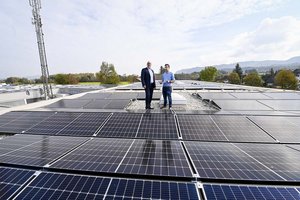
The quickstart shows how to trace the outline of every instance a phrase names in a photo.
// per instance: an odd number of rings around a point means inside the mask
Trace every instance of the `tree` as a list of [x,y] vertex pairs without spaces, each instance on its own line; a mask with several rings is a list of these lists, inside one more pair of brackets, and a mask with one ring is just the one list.
[[160,74],[163,74],[165,71],[166,70],[162,67],[164,66],[160,66]]
[[278,72],[275,77],[275,81],[276,85],[280,86],[283,89],[297,89],[298,85],[298,81],[296,77],[292,71],[283,69]]
[[237,63],[234,70],[233,71],[234,73],[235,71],[238,75],[240,79],[241,81],[242,79],[243,72],[242,69],[239,65],[239,63]]
[[245,85],[254,86],[262,86],[263,82],[261,78],[257,72],[253,72],[244,77],[244,79]]
[[54,76],[54,80],[56,84],[78,84],[79,80],[79,78],[74,74],[57,74]]
[[68,74],[67,77],[67,84],[78,84],[79,83],[79,79],[80,78],[76,77],[76,75],[72,74]]
[[205,69],[201,70],[200,73],[200,80],[205,81],[215,81],[215,79],[217,75],[217,69],[215,67],[209,66],[211,67],[205,67]]
[[233,72],[229,74],[228,79],[229,83],[234,84],[240,84],[240,78],[238,74],[239,73]]
[[109,64],[106,62],[102,62],[102,63],[100,67],[100,72],[96,74],[97,78],[101,83],[108,84],[116,84],[120,82],[120,80],[119,76],[115,70],[115,68],[113,64]]
[[68,84],[67,81],[68,83],[67,79],[68,79],[66,75],[64,74],[56,74],[54,78],[55,83],[58,84]]
[[6,84],[18,84],[20,78],[16,77],[8,77],[5,81]]

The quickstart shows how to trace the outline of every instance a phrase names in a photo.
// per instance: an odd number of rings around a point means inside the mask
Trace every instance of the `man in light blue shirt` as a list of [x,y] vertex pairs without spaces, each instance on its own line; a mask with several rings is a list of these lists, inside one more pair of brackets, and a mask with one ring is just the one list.
[[165,108],[167,105],[167,99],[168,97],[169,104],[169,108],[173,107],[172,106],[172,99],[171,95],[172,91],[172,82],[173,84],[175,80],[174,75],[171,71],[170,73],[170,66],[169,64],[165,64],[165,71],[162,76],[162,81],[163,87],[162,91],[164,100],[164,105],[160,108]]

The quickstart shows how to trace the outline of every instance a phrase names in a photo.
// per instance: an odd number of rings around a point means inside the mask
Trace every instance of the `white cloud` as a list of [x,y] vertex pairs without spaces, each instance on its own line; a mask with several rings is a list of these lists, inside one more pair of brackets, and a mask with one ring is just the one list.
[[235,37],[230,45],[231,48],[234,49],[233,56],[242,59],[270,59],[274,58],[279,59],[285,59],[291,56],[296,56],[300,55],[300,51],[299,47],[300,41],[300,20],[291,16],[287,16],[279,18],[274,19],[268,18],[264,19],[257,28],[256,30],[249,32],[242,33]]
[[[238,0],[214,0],[210,1],[180,0],[149,0],[117,0],[105,1],[91,0],[87,1],[79,0],[52,0],[50,1],[42,1],[43,6],[41,12],[44,25],[45,40],[49,63],[50,73],[71,72],[97,71],[102,61],[114,63],[119,73],[138,73],[147,60],[151,60],[157,71],[159,65],[169,62],[175,71],[183,67],[189,67],[201,65],[229,62],[234,59],[233,54],[238,58],[252,58],[247,54],[241,54],[239,50],[244,50],[244,44],[246,40],[251,40],[250,50],[256,49],[252,35],[261,35],[261,31],[257,28],[258,34],[250,32],[236,37],[230,45],[225,41],[218,42],[210,41],[198,41],[194,34],[200,29],[210,28],[275,8],[281,5],[284,0]],[[0,36],[4,39],[5,55],[0,60],[0,67],[7,66],[3,74],[20,73],[27,66],[23,73],[38,74],[39,68],[34,29],[30,24],[31,13],[26,1],[21,3],[16,0],[3,0],[5,13],[0,13],[2,18],[0,28]],[[263,38],[255,37],[257,45],[268,42]],[[296,40],[295,35],[290,35],[287,40]],[[13,60],[5,57],[15,55]],[[287,52],[298,50],[290,48]],[[15,48],[14,43],[22,48]],[[232,52],[232,48],[239,51]],[[13,35],[17,30],[18,34]]]

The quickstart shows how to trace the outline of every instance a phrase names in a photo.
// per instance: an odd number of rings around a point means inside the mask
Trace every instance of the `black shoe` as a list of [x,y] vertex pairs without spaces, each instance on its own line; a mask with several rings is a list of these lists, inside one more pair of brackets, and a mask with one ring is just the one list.
[[153,107],[149,107],[148,109],[155,109]]
[[166,108],[166,106],[162,106],[162,107],[159,108],[162,109]]

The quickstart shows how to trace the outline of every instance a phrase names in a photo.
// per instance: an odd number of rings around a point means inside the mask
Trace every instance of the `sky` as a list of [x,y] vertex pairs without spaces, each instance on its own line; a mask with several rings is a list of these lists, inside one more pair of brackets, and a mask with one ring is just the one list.
[[[151,61],[155,71],[159,71],[159,66],[169,63],[173,72],[182,69],[187,68],[254,60],[285,60],[295,56],[300,56],[300,0],[294,0],[150,0],[55,0],[42,0],[41,12],[48,64],[50,74],[63,73],[98,72],[102,61],[114,64],[118,74],[140,74],[141,69],[146,66],[146,61]],[[35,30],[31,22],[32,11],[27,0],[0,0],[0,36],[1,40],[0,53],[0,78],[15,76],[27,77],[40,75],[40,65]]]

